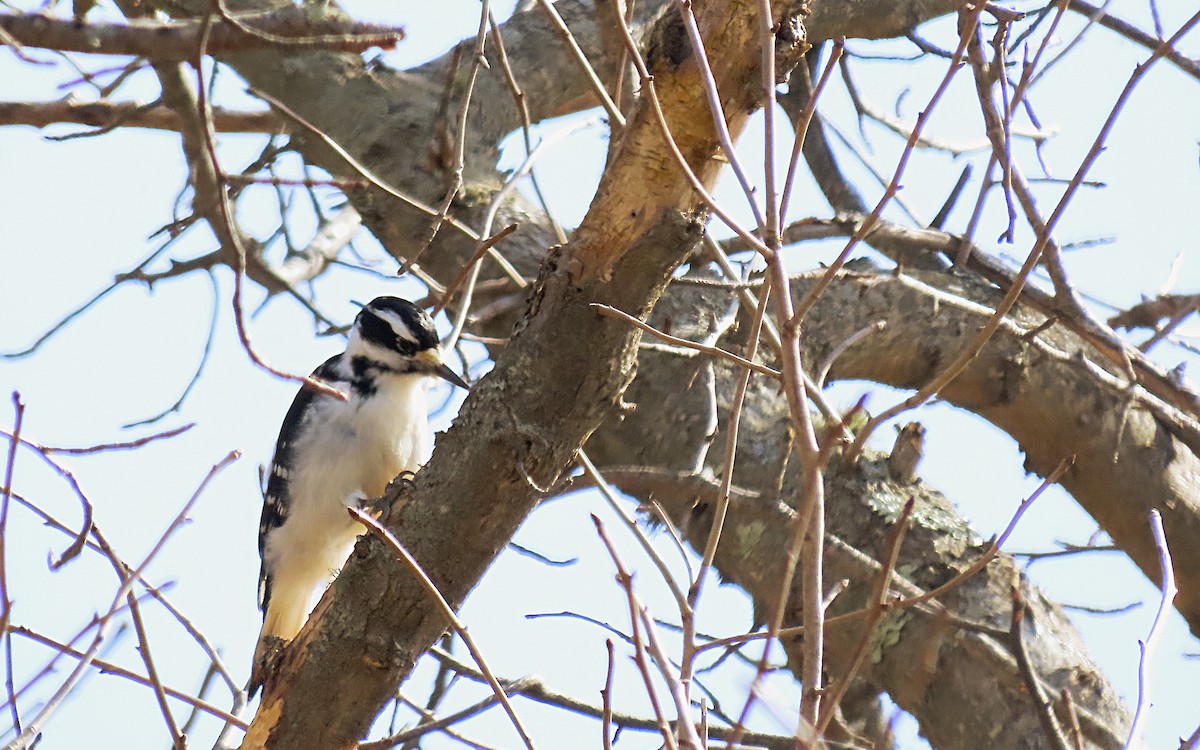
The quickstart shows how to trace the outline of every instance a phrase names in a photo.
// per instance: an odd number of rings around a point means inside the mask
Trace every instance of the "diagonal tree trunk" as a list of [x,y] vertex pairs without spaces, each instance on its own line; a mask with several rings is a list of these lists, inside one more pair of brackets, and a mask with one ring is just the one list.
[[[712,415],[666,409],[685,398],[638,399],[640,414],[684,429],[678,456],[656,456],[658,432],[645,431],[616,452],[611,438],[636,423],[609,420],[633,374],[637,336],[615,321],[599,319],[586,305],[598,300],[635,314],[649,313],[671,269],[688,257],[704,217],[642,108],[632,113],[590,213],[571,243],[542,262],[552,234],[533,209],[517,196],[506,201],[496,226],[519,221],[522,229],[500,247],[527,277],[543,269],[526,319],[415,485],[404,488],[391,524],[454,604],[461,602],[538,498],[534,486],[551,484],[583,441],[604,424],[592,443],[610,465],[639,464],[678,471],[691,469],[707,440]],[[1183,591],[1177,606],[1198,629],[1200,605],[1187,582],[1200,577],[1192,481],[1196,452],[1191,421],[1138,389],[1124,389],[1080,338],[1056,328],[1026,338],[1041,318],[1008,325],[975,365],[946,391],[946,397],[1009,430],[1029,452],[1031,468],[1043,471],[1068,453],[1081,459],[1064,483],[1139,564],[1152,573],[1143,512],[1149,505],[1164,510]],[[286,687],[269,691],[246,745],[348,747],[366,728],[378,707],[444,625],[418,588],[402,579],[388,553],[364,541],[355,560],[326,597],[285,667]],[[254,86],[282,99],[401,190],[434,204],[445,188],[441,173],[427,169],[439,100],[449,66],[446,58],[405,74],[365,65],[352,54],[266,51],[239,53],[224,59]],[[948,274],[913,279],[869,274],[836,283],[806,321],[805,342],[811,362],[881,315],[894,322],[885,335],[867,337],[838,360],[833,376],[866,378],[903,387],[918,385],[976,328],[993,290]],[[866,677],[915,713],[939,746],[955,747],[1008,719],[1031,720],[1008,656],[988,637],[950,633],[936,619],[914,610],[900,628],[903,648],[881,648]],[[505,41],[536,119],[589,107],[592,98],[538,12],[519,13],[504,26]],[[1040,621],[1054,624],[1030,635],[1041,673],[1096,686],[1089,699],[1075,699],[1097,717],[1088,737],[1100,747],[1111,746],[1126,718],[1060,614],[1037,594],[1027,593]],[[454,207],[457,216],[476,227],[502,180],[494,168],[498,140],[520,123],[495,69],[482,77],[469,128],[466,186]],[[707,183],[717,173],[716,146],[690,65],[667,54],[656,57],[654,73],[677,139]],[[899,34],[925,18],[952,10],[957,4],[896,6],[896,13],[871,12],[868,2],[814,2],[813,38]],[[842,474],[830,480],[833,503],[857,509],[832,533],[873,558],[888,515],[879,508],[895,501],[895,488]],[[414,254],[431,220],[374,191],[351,196],[366,225],[397,258]],[[948,507],[930,499],[945,523],[930,527],[926,545],[908,552],[940,574],[959,568],[976,551]],[[985,669],[1005,686],[968,733],[955,730],[956,714],[946,712],[954,675]],[[779,469],[778,398],[763,390],[763,441],[747,441],[738,464],[764,488]],[[754,9],[715,1],[701,8],[702,22],[731,36],[710,41],[710,49],[751,49],[745,22]],[[735,132],[755,103],[747,83],[757,75],[751,60],[729,59],[719,74]],[[437,278],[451,278],[474,251],[474,241],[444,227],[421,261]],[[1000,587],[1012,564],[974,583],[988,606],[962,616],[1001,627],[1009,605]],[[604,62],[589,5],[557,3],[591,59]],[[717,562],[766,608],[765,591],[742,572],[753,570],[731,545]],[[787,505],[736,504],[734,528],[752,529],[758,513],[786,520]],[[342,160],[315,138],[297,139],[305,157],[341,174]],[[649,15],[640,19],[663,51],[680,50],[670,14],[651,28]],[[646,358],[638,381],[677,385],[667,361]],[[506,336],[520,310],[510,305],[510,314],[485,323],[480,332]],[[850,554],[844,563],[864,588],[872,573]],[[845,668],[832,648],[857,638],[831,631],[831,669]],[[1014,746],[1038,746],[1033,729],[1023,723]],[[936,664],[922,673],[910,660],[932,653]],[[1080,658],[1055,661],[1054,642]],[[912,320],[911,312],[937,308],[945,313],[931,317]],[[755,553],[778,556],[778,548],[764,543]],[[922,588],[937,584],[936,575],[912,582]],[[710,367],[713,386],[727,376]]]
[[[422,564],[452,606],[462,602],[538,500],[538,486],[552,485],[591,432],[614,410],[634,372],[638,333],[624,324],[599,317],[590,306],[597,301],[644,316],[649,313],[674,269],[685,259],[702,232],[704,213],[667,147],[651,108],[643,102],[630,116],[591,209],[571,243],[548,256],[517,333],[496,360],[496,368],[479,383],[419,478],[396,493],[388,526]],[[380,545],[366,538],[287,651],[276,680],[269,682],[243,747],[352,748],[415,662],[447,626],[436,606]],[[656,22],[646,61],[675,139],[699,179],[711,185],[719,171],[719,143],[679,16],[669,13]],[[755,42],[756,4],[731,2],[696,5],[697,20],[710,45],[718,48],[747,49]],[[730,56],[713,64],[714,77],[728,104],[730,132],[738,133],[757,103],[757,57]],[[800,7],[778,6],[786,27]],[[799,60],[801,38],[790,63]]]

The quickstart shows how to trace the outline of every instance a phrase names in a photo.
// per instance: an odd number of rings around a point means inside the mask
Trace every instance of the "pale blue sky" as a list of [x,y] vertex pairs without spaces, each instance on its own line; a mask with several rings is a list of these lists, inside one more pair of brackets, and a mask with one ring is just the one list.
[[[120,425],[156,414],[175,400],[199,361],[213,306],[213,285],[202,274],[165,282],[153,290],[123,285],[27,360],[0,362],[0,425],[12,425],[6,394],[19,388],[28,406],[24,435],[51,445],[81,445],[125,439],[190,422],[198,425],[184,436],[134,452],[63,458],[95,505],[95,521],[126,560],[139,560],[215,461],[234,448],[245,455],[216,480],[148,573],[153,580],[176,582],[168,595],[221,649],[236,677],[243,680],[260,620],[255,604],[258,465],[266,461],[295,386],[254,368],[237,343],[230,311],[231,276],[217,273],[218,317],[210,364],[181,412],[153,426],[123,431]],[[0,352],[23,348],[61,316],[159,246],[147,237],[168,220],[185,174],[177,136],[123,129],[101,138],[52,143],[43,138],[78,128],[0,128]],[[1069,269],[1080,288],[1120,305],[1160,290],[1177,256],[1182,256],[1176,291],[1194,291],[1200,284],[1197,142],[1200,138],[1198,83],[1161,64],[1134,96],[1093,175],[1110,187],[1083,192],[1060,227],[1060,241],[1112,236],[1117,242],[1068,255]],[[471,598],[462,614],[499,674],[511,677],[538,672],[555,689],[596,701],[604,676],[604,631],[577,621],[525,620],[525,613],[575,611],[626,628],[619,591],[587,517],[593,511],[607,520],[656,615],[675,619],[661,582],[597,497],[576,494],[538,510],[517,539],[551,558],[585,560],[570,568],[552,568],[506,553]],[[930,428],[922,476],[948,493],[984,537],[997,532],[1038,479],[1022,476],[1020,454],[1011,440],[970,416],[937,404],[917,415]],[[1157,593],[1120,554],[1103,554],[1035,564],[1030,575],[1053,596],[1070,603],[1106,608],[1141,600],[1148,604],[1122,616],[1076,618],[1097,660],[1132,704],[1140,637],[1147,632]],[[61,552],[68,540],[14,507],[6,549],[15,621],[66,638],[111,600],[115,577],[98,556],[88,553],[55,575],[46,572],[46,554]],[[1060,133],[1045,149],[1056,176],[1069,177],[1143,52],[1097,28],[1079,54],[1061,64],[1033,93],[1042,122]],[[111,676],[92,674],[53,721],[41,747],[50,750],[85,745],[165,746],[167,738],[150,691]],[[1174,614],[1154,667],[1155,704],[1147,733],[1150,747],[1172,747],[1200,721],[1192,686],[1200,683],[1200,660],[1181,657],[1200,650]],[[436,55],[476,27],[478,4],[396,5],[358,0],[347,7],[372,19],[405,23],[409,38],[385,58],[396,68]],[[598,177],[607,131],[598,124],[547,151],[538,173],[564,224],[577,223]],[[275,299],[251,320],[251,337],[266,360],[294,372],[306,372],[339,348],[338,339],[315,337],[309,315],[289,299]],[[899,112],[911,122],[944,69],[941,60],[917,64],[857,62],[854,71],[865,96],[889,111],[900,88],[912,87]],[[1032,507],[1009,545],[1012,550],[1048,549],[1056,540],[1084,543],[1096,527],[1063,492],[1053,491]],[[146,606],[152,646],[167,685],[196,690],[206,659],[167,614]],[[337,268],[317,285],[321,310],[345,322],[354,304],[380,293],[419,295],[417,285]],[[947,155],[921,153],[910,165],[904,195],[926,218],[936,212],[962,164]],[[23,65],[0,49],[0,100],[52,99],[72,76],[65,67]],[[33,453],[21,453],[14,488],[73,526],[79,523],[78,502]],[[926,132],[950,140],[978,139],[981,128],[968,71],[962,71]],[[517,704],[543,747],[578,746],[580,736],[599,743],[599,725],[522,701]],[[702,629],[723,635],[750,626],[749,607],[733,589],[713,586],[701,611]],[[243,225],[262,239],[278,223],[273,197],[264,189],[238,206]],[[228,171],[242,168],[262,147],[258,137],[224,136],[219,153]],[[501,713],[493,711],[467,724],[474,736],[507,748],[516,742]],[[870,160],[890,175],[900,142],[868,122]],[[794,707],[794,686],[779,679],[773,703],[785,726],[761,712],[759,727],[787,731]],[[201,227],[178,241],[168,255],[180,259],[212,250],[212,236]],[[618,708],[646,712],[632,670],[618,675]],[[50,652],[16,640],[17,681],[42,665]],[[845,132],[856,133],[843,90],[835,86],[823,103]],[[724,700],[736,703],[745,690],[746,670],[734,668],[715,681]],[[806,180],[793,204],[794,218],[829,210]],[[761,173],[761,125],[755,120],[741,149],[753,174]],[[142,670],[128,633],[105,658]],[[386,275],[396,268],[364,233],[356,245]],[[1110,9],[1149,28],[1143,3],[1126,0]],[[152,77],[144,73],[124,93],[149,100],[157,94]],[[748,221],[741,194],[727,181],[717,194]],[[980,233],[985,245],[1003,226],[997,200]],[[830,248],[796,250],[797,269],[828,258]],[[425,663],[405,688],[420,700],[432,668]],[[216,725],[205,719],[191,733],[196,747],[207,746]],[[951,46],[949,20],[922,29],[925,35]],[[848,171],[872,201],[880,191],[848,160]],[[856,401],[864,386],[844,383],[833,390],[840,403]],[[625,734],[624,747],[658,747],[654,735]],[[240,102],[239,83],[227,74],[217,96]],[[1159,353],[1168,367],[1193,357],[1170,346]],[[448,706],[465,705],[485,692],[475,688],[458,691]],[[1031,237],[1020,222],[1013,256],[1027,253]],[[1162,7],[1166,27],[1181,21],[1184,7]],[[1060,188],[1040,187],[1041,203],[1048,213]],[[872,407],[882,409],[902,394],[878,391]],[[312,222],[293,225],[297,243],[309,240]],[[1027,147],[1016,153],[1030,174],[1038,168]],[[962,228],[966,202],[951,216],[950,229]],[[217,686],[211,700],[227,708],[228,694]],[[515,143],[503,162],[514,167],[521,159]],[[255,310],[262,296],[251,288],[245,308]],[[22,715],[36,711],[38,699],[26,699]],[[47,686],[70,671],[67,658]],[[849,43],[857,51],[875,51],[865,42]],[[911,45],[878,45],[908,54]]]

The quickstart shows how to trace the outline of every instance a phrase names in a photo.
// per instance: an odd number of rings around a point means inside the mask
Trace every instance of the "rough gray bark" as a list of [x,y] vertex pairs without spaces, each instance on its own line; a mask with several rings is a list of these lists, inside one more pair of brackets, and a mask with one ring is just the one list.
[[[358,56],[318,51],[301,53],[266,50],[222,57],[253,86],[278,98],[318,126],[374,172],[409,194],[435,205],[445,192],[444,173],[429,168],[440,148],[434,137],[439,100],[447,81],[451,54],[416,69],[402,72],[364,64]],[[598,105],[576,67],[567,61],[563,45],[535,3],[503,24],[505,47],[534,122]],[[453,205],[454,214],[470,226],[480,227],[491,197],[504,181],[494,168],[500,139],[522,125],[499,65],[479,72],[468,129],[465,187]],[[898,36],[920,22],[957,10],[958,2],[878,2],[822,0],[812,4],[810,39]],[[415,253],[429,230],[431,219],[376,191],[364,191],[351,197],[366,226],[395,257],[403,259]],[[501,208],[495,227],[517,222],[521,228],[500,245],[505,255],[526,277],[534,277],[545,251],[555,240],[537,210],[515,193]],[[581,0],[555,3],[589,60],[610,80],[612,74],[595,25],[599,8]],[[443,229],[420,262],[436,278],[451,279],[474,251],[474,243],[460,234]],[[316,140],[299,135],[296,142],[307,159],[339,174],[349,174],[344,162]],[[669,4],[659,1],[637,3],[634,33],[640,39],[649,23]],[[478,330],[486,335],[506,336],[511,327],[512,315]],[[493,264],[484,263],[483,279],[502,277]],[[454,82],[461,88],[467,72],[463,63]],[[274,5],[264,0],[242,5],[257,8]],[[196,3],[193,10],[201,13],[207,5]]]
[[[1028,345],[1004,335],[1003,355],[990,347],[992,370],[987,373],[978,361],[945,392],[948,399],[984,417],[1016,439],[1028,455],[1027,469],[1044,474],[1067,452],[1080,457],[1062,484],[1151,580],[1160,581],[1159,557],[1149,531],[1148,512],[1153,507],[1163,515],[1180,589],[1174,606],[1188,621],[1193,634],[1200,634],[1200,545],[1189,543],[1200,530],[1200,502],[1196,498],[1196,466],[1200,449],[1200,404],[1194,386],[1181,381],[1127,345],[1113,345],[1114,336],[1099,332],[1059,304],[1054,296],[1029,287],[1024,295],[1025,332],[1047,325]],[[963,331],[937,329],[948,338],[938,345],[921,347],[917,357],[910,342],[929,342],[928,338],[883,337],[894,349],[875,367],[865,364],[861,377],[902,387],[920,387],[941,362],[951,361],[957,353],[953,340],[963,346],[983,322],[987,312]],[[902,227],[884,221],[865,240],[904,269],[945,269],[959,251],[959,238],[943,232]],[[846,181],[824,139],[822,126],[816,121],[805,144],[805,156],[825,196],[844,220],[826,226],[847,237],[870,209]],[[976,251],[969,265],[970,275],[927,274],[919,278],[954,297],[994,307],[1000,296],[985,291],[981,279],[1007,290],[1013,276],[1003,264]],[[1039,362],[1069,358],[1074,361],[1033,381],[1027,378],[1029,357]],[[801,85],[781,100],[785,110],[798,114],[806,96]],[[935,308],[937,301],[926,300],[915,310]],[[1045,401],[1032,394],[1037,387],[1045,387]],[[861,317],[858,327],[875,318]],[[1132,384],[1126,369],[1136,374]],[[847,304],[847,313],[860,309]]]
[[[700,235],[701,224],[676,215],[661,215],[657,231],[640,238],[616,274],[617,284],[578,283],[567,271],[569,254],[547,266],[529,322],[497,359],[494,372],[477,384],[451,429],[440,437],[438,452],[413,484],[399,487],[387,524],[423,566],[451,605],[459,606],[541,497],[535,486],[554,483],[586,436],[611,412],[633,373],[637,337],[626,327],[598,321],[589,304],[598,300],[627,309],[645,310],[665,283],[658,266],[677,264]],[[421,585],[398,565],[392,552],[366,536],[289,651],[276,682],[267,686],[263,703],[243,747],[347,747],[363,736],[399,681],[408,675],[420,655],[440,637],[448,624]],[[575,378],[545,378],[545,372],[575,372]]]
[[[612,321],[598,322],[585,303],[602,300],[631,312],[646,312],[658,291],[662,272],[681,260],[695,237],[695,218],[677,210],[651,216],[659,230],[630,237],[638,252],[615,272],[629,286],[576,285],[562,262],[548,269],[540,299],[550,302],[497,358],[496,374],[484,381],[438,449],[459,465],[479,466],[479,475],[456,475],[436,456],[392,521],[453,603],[461,602],[536,499],[521,470],[543,485],[563,470],[575,448],[614,407],[631,372],[635,336]],[[1167,527],[1174,540],[1195,540],[1190,443],[1156,421],[1156,412],[1141,409],[1145,394],[1121,391],[1111,377],[1081,357],[1088,349],[1067,332],[1025,342],[1015,323],[945,395],[1010,430],[1030,452],[1033,467],[1043,469],[1063,453],[1080,453],[1088,471],[1068,478],[1067,485],[1122,544],[1141,545],[1141,507],[1123,508],[1112,487],[1162,488],[1148,503],[1177,512]],[[444,625],[380,547],[364,541],[355,560],[324,600],[293,659],[291,667],[295,694],[339,695],[339,705],[319,713],[304,704],[264,704],[289,732],[336,746],[359,733],[374,713],[342,711],[342,705],[379,703],[378,686],[400,678]],[[320,127],[390,184],[434,204],[444,190],[442,175],[429,169],[434,118],[445,75],[445,60],[405,73],[365,66],[357,56],[324,52],[260,51],[224,58],[253,85],[278,97]],[[985,636],[947,633],[943,625],[914,610],[899,629],[900,647],[881,647],[867,677],[915,713],[939,747],[971,747],[1001,721],[1017,721],[1013,747],[1043,747],[1004,652]],[[837,284],[805,323],[810,360],[883,313],[898,317],[886,336],[870,336],[840,359],[835,377],[865,377],[902,386],[918,385],[976,323],[980,308],[901,279],[869,276]],[[538,12],[525,12],[505,24],[505,41],[537,119],[589,105],[590,94],[560,55],[560,48]],[[455,204],[456,215],[475,227],[501,179],[494,169],[496,141],[519,123],[494,67],[481,78],[469,134],[466,188]],[[1058,611],[1030,593],[1039,620],[1053,624],[1030,635],[1044,675],[1098,686],[1075,697],[1099,716],[1091,740],[1105,748],[1126,719]],[[593,442],[608,462],[690,470],[706,439],[710,415],[691,417],[670,366],[645,362],[640,380],[673,388],[672,400],[639,400],[641,416],[680,428],[680,456],[655,456],[649,438],[632,443],[633,454],[614,452],[602,431]],[[830,514],[834,534],[873,556],[896,495],[884,482],[840,475],[830,480],[831,498],[852,511]],[[814,37],[895,35],[958,4],[887,4],[892,13],[874,13],[869,3],[819,1],[810,20]],[[431,221],[377,192],[351,196],[368,227],[397,258],[414,253]],[[948,508],[928,494],[939,520],[921,546],[910,543],[905,552],[930,569],[912,581],[922,587],[969,559],[973,549]],[[765,488],[778,468],[779,404],[764,390],[744,425],[756,437],[744,443],[739,464]],[[524,275],[534,276],[552,236],[530,207],[515,198],[504,207],[498,225],[519,221],[523,229],[500,247]],[[438,278],[450,278],[474,249],[472,241],[444,227],[421,263]],[[987,670],[1004,686],[990,697],[973,691],[971,732],[957,730],[962,716],[945,708],[969,670]],[[767,588],[739,572],[754,558],[737,558],[738,551],[768,556],[775,548],[764,541],[751,550],[730,545],[717,560],[723,574],[739,583],[764,607]],[[985,605],[963,616],[1003,626],[1005,598],[996,596],[994,572],[960,594],[953,606],[968,606],[967,590]],[[931,305],[934,298],[954,313],[920,337],[896,338],[908,305]],[[787,519],[786,505],[738,502],[729,538],[762,527],[764,517]],[[586,4],[558,3],[593,60],[601,59]],[[299,139],[305,158],[342,174],[345,166],[316,139]],[[914,675],[911,660],[936,645],[934,677]],[[490,321],[480,332],[507,335],[516,314]],[[843,562],[868,584],[871,571],[850,555]],[[988,299],[989,289],[974,286],[957,291],[965,299]],[[553,372],[587,373],[586,379],[554,382]],[[1181,596],[1180,608],[1196,624],[1200,613]],[[1194,574],[1200,563],[1185,556],[1180,574]],[[831,632],[831,644],[853,643],[855,636]],[[1073,395],[1077,410],[1064,411],[1063,395]],[[1174,545],[1199,555],[1200,544]],[[579,340],[579,349],[564,350],[564,342]],[[541,414],[550,403],[565,407]],[[1125,460],[1113,465],[1114,448]]]
[[[675,267],[685,259],[702,233],[704,216],[685,177],[673,164],[651,109],[642,102],[631,114],[591,209],[571,243],[548,256],[519,329],[497,357],[495,369],[478,384],[433,457],[415,480],[391,493],[387,525],[422,564],[451,605],[459,606],[542,494],[567,466],[574,452],[614,409],[633,374],[638,331],[617,321],[600,318],[590,306],[598,301],[643,317],[649,313]],[[242,747],[337,748],[353,746],[425,650],[447,626],[436,605],[377,543],[365,539],[286,653],[274,679],[268,679],[260,708]],[[675,138],[698,177],[710,185],[721,169],[714,158],[720,147],[677,16],[667,15],[655,25],[661,44],[646,55]],[[717,48],[744,48],[755,38],[755,5],[730,2],[696,6],[698,25]],[[728,98],[730,132],[738,133],[756,104],[757,58],[732,57],[713,65],[715,79]],[[799,11],[795,5],[774,8],[787,20]]]
[[[1008,587],[1019,579],[1030,609],[1025,642],[1051,697],[1070,689],[1088,740],[1094,747],[1115,748],[1122,745],[1130,717],[1061,609],[1022,579],[1011,558],[1003,556],[943,601],[950,614],[917,608],[889,613],[873,640],[863,677],[915,716],[935,748],[975,748],[985,736],[989,748],[1050,748],[1005,636],[1013,610]],[[688,352],[642,349],[638,376],[625,398],[635,406],[620,423],[610,422],[588,442],[588,453],[612,465],[613,481],[631,494],[654,498],[668,511],[691,544],[702,549],[710,526],[714,486],[696,480],[691,470],[709,424],[725,425],[725,405],[737,376],[725,365],[712,366]],[[827,578],[852,582],[829,612],[836,615],[865,607],[886,551],[886,536],[908,496],[919,501],[897,568],[911,589],[896,586],[906,597],[937,587],[979,558],[985,548],[941,494],[924,484],[899,485],[889,477],[883,461],[877,455],[827,477]],[[799,494],[793,469],[780,489],[777,484],[788,446],[788,413],[773,384],[762,379],[749,395],[742,418],[736,477],[741,494],[734,500],[715,562],[723,578],[749,591],[762,619],[777,595],[782,565],[778,551],[785,547],[794,514],[787,501]],[[885,363],[901,349],[920,359],[924,347],[897,343],[955,340],[940,328],[966,332],[977,329],[981,307],[914,280],[885,273],[849,273],[834,284],[806,319],[806,360],[817,363],[865,320],[888,319],[887,336],[868,336],[846,353],[833,372],[838,377],[861,378],[863,362],[886,360],[870,379],[904,385],[881,377],[881,371],[904,372]],[[676,285],[655,309],[659,325],[669,319],[676,334],[701,341],[722,330],[713,324],[712,309],[723,309],[719,293]],[[828,629],[826,640],[831,676],[836,679],[863,633],[860,622]],[[989,347],[975,377],[989,381],[989,357],[1004,358],[1003,337],[996,348]],[[802,624],[798,584],[784,624]],[[1050,380],[1060,375],[1043,363],[1031,364],[1029,378]],[[800,651],[798,641],[789,641],[792,672],[799,676]],[[979,284],[961,291],[987,299],[996,292]],[[814,278],[795,277],[795,296],[801,298]],[[942,304],[937,316],[913,315],[914,310],[928,310],[936,299]],[[706,469],[719,473],[720,451],[713,451]],[[980,632],[959,626],[957,619],[1001,632]],[[722,344],[728,349],[739,336],[726,333]],[[1069,415],[1073,403],[1064,399],[1060,407]]]

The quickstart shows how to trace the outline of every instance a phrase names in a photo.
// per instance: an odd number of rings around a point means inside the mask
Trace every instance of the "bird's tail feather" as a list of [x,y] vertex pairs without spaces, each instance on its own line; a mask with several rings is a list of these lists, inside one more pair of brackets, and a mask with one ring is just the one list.
[[258,639],[253,659],[251,676],[247,688],[249,696],[253,697],[264,682],[268,669],[268,662],[273,661],[272,653],[283,642],[291,641],[304,625],[308,615],[308,597],[292,596],[290,589],[279,587],[283,589],[273,593],[264,616],[264,621]]

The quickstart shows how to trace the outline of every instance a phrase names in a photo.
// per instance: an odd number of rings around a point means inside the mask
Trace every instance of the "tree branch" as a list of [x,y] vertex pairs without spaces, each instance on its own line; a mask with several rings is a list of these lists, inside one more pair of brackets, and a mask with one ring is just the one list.
[[[118,127],[133,127],[161,130],[180,131],[185,125],[183,119],[174,111],[160,104],[143,105],[135,102],[103,100],[92,102],[61,100],[50,102],[0,102],[0,125],[25,125],[41,128],[60,123],[80,124],[108,130]],[[222,107],[213,107],[213,125],[218,132],[255,133],[280,133],[287,127],[271,112],[251,112],[230,110]]]
[[[122,24],[102,23],[85,23],[38,14],[0,14],[0,29],[24,46],[94,54],[137,56],[159,61],[185,61],[194,57],[199,45],[201,26],[198,21],[158,22],[137,20]],[[214,55],[249,49],[280,46],[278,40],[265,38],[261,35],[285,38],[293,44],[360,53],[372,47],[390,48],[403,38],[403,30],[397,27],[346,20],[332,15],[316,21],[301,7],[284,7],[266,13],[237,17],[240,23],[258,33],[250,33],[227,21],[214,24],[207,50]]]
[[[871,648],[863,678],[914,714],[935,746],[953,750],[977,747],[980,735],[993,738],[998,748],[1043,747],[1040,728],[1015,661],[1004,647],[1011,609],[1007,586],[1016,567],[1011,556],[1004,555],[942,599],[949,612],[919,607],[889,611]],[[588,441],[588,452],[608,464],[638,464],[650,471],[605,471],[610,480],[626,492],[660,502],[695,550],[703,549],[719,494],[716,480],[693,474],[691,453],[710,423],[722,423],[738,374],[736,366],[718,362],[718,413],[692,390],[681,394],[693,358],[656,350],[641,351],[638,377],[624,398],[637,406],[620,421],[610,421]],[[894,585],[905,598],[937,587],[971,567],[988,546],[973,535],[946,499],[923,483],[901,486],[891,480],[882,457],[868,455],[857,470],[835,471],[826,483],[831,539],[827,561],[829,579],[850,578],[850,586],[837,597],[831,616],[859,610],[869,603],[889,529],[909,495],[918,498],[917,513],[897,567],[906,577]],[[737,459],[742,492],[734,494],[716,564],[723,578],[742,587],[754,598],[756,621],[765,617],[776,598],[782,566],[779,554],[796,511],[775,498],[797,498],[799,469],[790,470],[781,488],[775,486],[780,458],[788,452],[787,412],[770,381],[757,381],[748,398]],[[1093,747],[1120,747],[1130,719],[1061,610],[1042,596],[1030,596],[1038,627],[1027,642],[1036,667],[1054,689],[1071,688]],[[883,275],[841,276],[809,315],[805,339],[809,361],[836,345],[856,322],[879,315],[882,305],[872,303],[877,285],[898,291],[912,284]],[[916,331],[930,319],[912,312],[931,308],[931,298],[905,297],[891,301],[911,322],[893,341],[883,331],[859,341],[842,356],[857,362],[884,360],[870,375],[877,380],[898,358],[924,362],[930,348]],[[655,320],[671,319],[680,334],[699,339],[710,322],[708,310],[722,309],[731,297],[714,294],[712,287],[674,287],[656,308]],[[867,618],[828,627],[826,652],[834,678],[846,670]],[[950,330],[967,330],[987,313],[981,305],[971,305],[968,317],[943,301],[933,335],[954,343]],[[789,628],[803,623],[798,585],[793,591],[786,618]],[[800,644],[788,640],[789,668],[800,676]],[[833,368],[838,377],[860,377],[840,361]],[[995,381],[993,367],[964,377]],[[808,276],[795,278],[795,295],[803,295]],[[912,388],[897,371],[886,382]],[[986,627],[963,633],[962,620]],[[852,303],[867,309],[850,315]],[[710,460],[708,472],[721,469]]]
[[[541,496],[536,487],[552,486],[585,439],[612,413],[632,376],[640,331],[597,315],[590,305],[597,302],[644,317],[665,288],[672,270],[686,259],[704,225],[689,183],[671,161],[652,111],[643,103],[632,112],[591,209],[572,242],[548,255],[524,319],[491,372],[475,386],[451,429],[441,437],[435,455],[412,483],[399,483],[388,496],[392,510],[386,524],[428,573],[448,602],[458,607]],[[446,623],[417,582],[397,571],[388,551],[364,539],[286,653],[276,679],[269,682],[243,747],[349,748],[363,735],[398,683],[445,628]],[[711,185],[718,175],[717,140],[687,47],[678,34],[678,17],[667,14],[657,25],[647,61],[676,140],[693,170]],[[755,2],[713,2],[696,9],[699,26],[715,48],[741,49],[756,39]],[[730,55],[715,72],[719,88],[727,92],[731,132],[737,133],[757,104],[757,59]],[[799,4],[776,8],[791,23]],[[461,519],[462,526],[449,535],[445,518]]]

